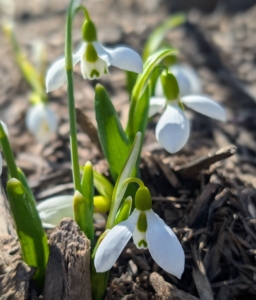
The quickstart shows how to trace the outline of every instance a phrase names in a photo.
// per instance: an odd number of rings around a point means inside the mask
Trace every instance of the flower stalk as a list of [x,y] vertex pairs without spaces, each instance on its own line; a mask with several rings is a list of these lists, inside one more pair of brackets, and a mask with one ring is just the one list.
[[80,171],[79,164],[78,151],[77,132],[76,121],[75,102],[74,98],[73,75],[72,51],[72,26],[74,14],[74,10],[73,6],[74,0],[72,0],[69,7],[67,14],[66,25],[65,50],[65,60],[67,80],[68,90],[68,103],[69,113],[70,133],[71,155],[72,169],[74,185],[75,185],[75,190],[81,192]]

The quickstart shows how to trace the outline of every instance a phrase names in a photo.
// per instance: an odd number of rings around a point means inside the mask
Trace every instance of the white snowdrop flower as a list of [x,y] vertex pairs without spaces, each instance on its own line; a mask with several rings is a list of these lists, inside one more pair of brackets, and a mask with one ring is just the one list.
[[[98,79],[105,75],[109,75],[108,68],[110,65],[129,71],[137,73],[142,73],[143,69],[143,64],[139,55],[133,50],[127,47],[119,46],[112,48],[103,47],[97,40],[97,32],[95,26],[88,16],[86,21],[85,21],[82,29],[83,41],[81,45],[73,55],[73,65],[76,65],[80,60],[81,68],[81,72],[84,79]],[[63,57],[54,62],[47,72],[46,79],[46,90],[49,92],[59,88],[66,81],[65,58]]]
[[44,228],[55,228],[60,222],[64,217],[69,217],[73,218],[73,195],[59,195],[61,196],[52,197],[37,204],[37,209],[42,222]]
[[156,126],[156,138],[161,145],[170,153],[174,153],[180,150],[186,143],[189,137],[190,131],[189,121],[183,111],[183,105],[184,105],[195,111],[212,118],[223,122],[226,121],[226,116],[225,111],[222,106],[217,103],[213,100],[206,96],[200,95],[189,95],[179,98],[179,86],[173,74],[168,72],[163,72],[161,75],[161,81],[163,92],[165,96],[151,97],[150,102],[149,117],[153,116],[156,112],[165,109]]
[[[202,92],[202,88],[201,81],[199,77],[193,68],[188,65],[184,64],[173,64],[169,69],[170,72],[175,76],[179,86],[180,93],[180,97],[182,97],[188,95],[197,94],[201,94]],[[160,79],[156,82],[155,93],[156,97],[163,97],[164,95],[162,85]]]
[[32,106],[29,109],[26,116],[26,125],[30,132],[33,133],[37,140],[42,143],[47,143],[51,139],[52,135],[56,133],[58,124],[57,116],[56,115],[50,108],[47,104],[40,103]]
[[[73,195],[59,195],[61,196],[57,196],[49,198],[37,204],[37,209],[42,222],[44,228],[54,228],[59,224],[62,219],[66,217],[71,217],[72,219],[74,214],[73,203]],[[94,213],[93,216],[95,223],[100,224],[105,224],[106,220],[104,216],[100,213]]]
[[97,272],[105,272],[112,267],[130,238],[133,236],[133,240],[137,248],[141,248],[148,249],[152,257],[161,268],[179,278],[180,278],[184,270],[184,262],[185,258],[183,249],[178,239],[172,230],[164,222],[158,215],[153,212],[152,205],[151,195],[146,187],[142,187],[138,189],[135,198],[135,207],[136,207],[128,219],[116,225],[109,231],[101,242],[96,252],[94,263]]

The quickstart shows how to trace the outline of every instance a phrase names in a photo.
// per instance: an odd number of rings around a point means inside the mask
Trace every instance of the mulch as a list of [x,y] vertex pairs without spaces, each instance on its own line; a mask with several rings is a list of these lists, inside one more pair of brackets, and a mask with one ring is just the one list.
[[[154,129],[159,116],[155,117],[149,124],[146,134],[141,163],[141,176],[153,196],[154,209],[176,233],[183,246],[186,257],[185,272],[180,280],[162,270],[152,259],[148,251],[138,250],[130,241],[111,271],[106,299],[215,299],[219,300],[234,299],[256,299],[256,134],[256,40],[255,31],[256,5],[247,10],[231,13],[221,1],[210,14],[194,9],[188,11],[188,21],[182,26],[169,32],[166,37],[168,42],[180,50],[180,61],[190,63],[197,71],[202,81],[203,91],[227,107],[228,123],[218,122],[187,110],[192,130],[188,144],[179,152],[170,156],[155,140]],[[22,78],[13,60],[11,49],[4,37],[0,35],[0,79],[0,118],[8,125],[10,139],[18,164],[26,174],[38,201],[55,195],[72,193],[73,188],[70,165],[69,138],[66,86],[50,94],[51,107],[58,113],[60,127],[56,135],[48,145],[39,145],[27,131],[24,120],[28,104],[29,88]],[[110,1],[89,1],[87,6],[99,30],[99,41],[110,46],[117,44],[127,44],[140,52],[150,31],[167,16],[169,7],[168,1],[151,1],[151,6],[142,1]],[[27,6],[24,1],[18,1],[16,18],[18,38],[24,51],[31,53],[32,40],[40,38],[47,46],[49,63],[63,53],[64,42],[65,12],[68,1],[54,2],[37,2]],[[82,125],[78,131],[79,152],[81,165],[90,160],[97,170],[109,177],[107,163],[103,158],[93,129],[96,125],[93,107],[95,82],[83,81],[78,65],[75,69],[75,95],[78,111],[85,114],[92,130],[85,135]],[[122,71],[112,68],[109,76],[100,80],[109,93],[124,126],[127,120],[128,96],[125,90],[125,75]],[[75,21],[74,42],[79,43],[81,15]],[[104,229],[96,224],[96,236]]]

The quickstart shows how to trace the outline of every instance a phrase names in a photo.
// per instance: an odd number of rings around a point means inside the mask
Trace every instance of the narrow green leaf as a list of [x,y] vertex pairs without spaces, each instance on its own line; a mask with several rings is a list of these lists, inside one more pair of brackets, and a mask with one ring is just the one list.
[[94,185],[97,190],[99,193],[101,195],[111,199],[114,187],[112,184],[106,177],[94,170]]
[[137,79],[138,74],[133,72],[126,71],[126,88],[130,96],[132,93],[132,91]]
[[142,133],[138,132],[135,137],[133,144],[128,157],[124,165],[122,170],[119,175],[115,185],[112,197],[111,207],[110,210],[106,226],[106,229],[111,229],[114,225],[115,220],[117,212],[128,185],[128,183],[124,183],[126,179],[131,177],[137,162],[138,155],[140,151],[141,143],[141,134]]
[[164,23],[157,27],[149,36],[143,52],[143,59],[144,61],[152,54],[157,51],[162,43],[165,36],[168,30],[169,30],[183,24],[186,20],[186,18],[184,14],[176,14],[167,19]]
[[115,220],[114,226],[121,222],[127,220],[131,212],[132,204],[132,198],[130,195],[123,203],[119,211]]
[[24,262],[31,266],[35,267],[37,270],[34,276],[34,279],[41,290],[44,284],[45,272],[49,254],[47,238],[38,213],[34,199],[32,199],[30,194],[18,179],[12,178],[7,182],[7,192],[11,210],[15,223],[17,233],[20,243]]
[[127,157],[129,153],[130,146],[124,131],[120,122],[116,111],[104,87],[98,84],[95,89],[95,109],[96,117],[98,128],[99,137],[104,154],[109,164],[110,172],[114,181],[116,180],[121,171]]
[[172,49],[167,49],[161,50],[154,54],[149,57],[145,63],[143,73],[138,76],[136,83],[133,89],[130,108],[129,115],[128,123],[127,125],[126,132],[129,137],[129,140],[133,142],[136,132],[134,125],[136,121],[137,116],[136,111],[137,102],[140,98],[144,92],[147,86],[148,81],[153,71],[160,61],[161,62],[165,57],[170,56],[177,55],[178,51],[176,49],[170,48]]
[[90,239],[90,240],[93,245],[94,239],[94,234],[93,219],[92,221],[93,212],[89,209],[89,201],[78,191],[76,191],[74,195],[73,201],[74,213],[74,218],[77,223],[82,231],[84,232],[88,239]]

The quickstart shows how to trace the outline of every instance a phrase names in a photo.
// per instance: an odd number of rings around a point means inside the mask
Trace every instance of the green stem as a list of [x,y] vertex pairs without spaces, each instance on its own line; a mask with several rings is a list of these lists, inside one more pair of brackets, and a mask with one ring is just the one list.
[[12,150],[7,136],[2,124],[2,122],[0,122],[0,140],[1,142],[4,155],[9,171],[12,178],[20,179],[17,167]]
[[133,177],[131,178],[126,179],[123,183],[123,185],[131,183],[133,183],[133,182],[138,184],[140,187],[141,188],[143,188],[145,186],[142,180],[138,178]]
[[74,99],[73,75],[72,47],[72,23],[73,19],[72,10],[73,1],[72,1],[69,8],[67,15],[66,26],[65,51],[66,67],[67,78],[68,90],[68,103],[69,111],[70,133],[71,155],[72,166],[73,178],[75,189],[81,193],[80,173],[78,153],[77,133],[76,122],[75,102]]

